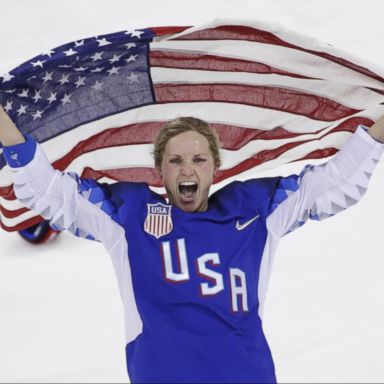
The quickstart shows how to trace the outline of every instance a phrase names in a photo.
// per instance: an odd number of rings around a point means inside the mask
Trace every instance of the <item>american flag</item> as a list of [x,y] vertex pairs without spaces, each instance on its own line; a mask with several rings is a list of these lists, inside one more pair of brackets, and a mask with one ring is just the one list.
[[[273,24],[241,20],[215,20],[204,25],[194,27],[178,26],[129,30],[75,41],[46,52],[24,63],[0,77],[0,103],[23,133],[32,135],[39,141],[56,169],[78,173],[83,177],[96,179],[102,182],[126,181],[146,181],[157,191],[165,193],[153,166],[152,143],[159,129],[165,122],[181,116],[193,116],[206,120],[218,131],[222,145],[223,164],[214,181],[213,191],[236,178],[254,177],[258,172],[301,159],[324,158],[333,155],[360,124],[369,126],[384,113],[384,70],[341,51],[332,46]],[[14,196],[10,174],[0,150],[0,225],[7,231],[22,230],[43,220],[23,207]]]

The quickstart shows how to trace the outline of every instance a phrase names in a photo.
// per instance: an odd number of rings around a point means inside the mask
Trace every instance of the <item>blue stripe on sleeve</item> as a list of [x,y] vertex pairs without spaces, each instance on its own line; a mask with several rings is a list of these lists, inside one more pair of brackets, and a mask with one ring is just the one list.
[[294,175],[289,176],[281,179],[278,184],[274,195],[272,201],[269,214],[271,214],[281,203],[287,199],[289,195],[298,190],[300,180],[300,176]]

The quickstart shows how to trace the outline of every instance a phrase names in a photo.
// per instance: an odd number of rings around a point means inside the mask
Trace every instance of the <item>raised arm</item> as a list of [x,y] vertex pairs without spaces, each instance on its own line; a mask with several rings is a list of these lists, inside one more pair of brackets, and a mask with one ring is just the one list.
[[309,219],[320,220],[334,215],[359,201],[367,189],[370,178],[384,150],[384,117],[381,117],[367,132],[365,127],[360,126],[352,137],[344,144],[336,155],[325,163],[314,166],[306,166],[300,175],[292,175],[281,179],[271,207],[271,212],[268,218],[269,228],[275,237],[279,237],[299,227]]
[[41,147],[30,137],[25,138],[0,106],[0,140],[3,146],[4,155],[11,169],[15,195],[21,203],[34,212],[50,222],[53,227],[60,230],[68,230],[78,236],[98,240],[104,243],[107,248],[113,247],[123,234],[122,228],[111,218],[116,210],[103,186],[92,180],[84,180],[73,174],[64,173],[54,169],[51,165]]

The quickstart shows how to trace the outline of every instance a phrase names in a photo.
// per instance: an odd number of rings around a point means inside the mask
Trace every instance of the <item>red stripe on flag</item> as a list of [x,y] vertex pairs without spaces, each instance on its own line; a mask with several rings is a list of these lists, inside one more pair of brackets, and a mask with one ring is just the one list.
[[347,107],[337,102],[324,97],[280,87],[257,86],[249,85],[227,84],[195,84],[191,85],[177,84],[156,84],[154,88],[157,103],[186,102],[220,102],[235,103],[253,106],[268,109],[278,110],[308,117],[315,120],[332,121],[347,117],[360,111]]
[[73,160],[82,154],[91,152],[98,149],[128,145],[143,144],[152,143],[163,124],[162,122],[147,122],[145,123],[132,124],[119,128],[113,128],[107,129],[85,140],[81,141],[69,152],[64,156],[53,163],[53,166],[57,169],[62,170],[66,169]]
[[[381,95],[384,95],[384,90],[372,88],[370,87],[368,87],[366,88],[372,91]],[[384,104],[384,103],[380,103],[383,104]]]
[[286,42],[270,32],[258,29],[253,27],[240,25],[223,25],[217,27],[198,30],[173,39],[174,40],[239,40],[285,46],[294,47],[292,44]]
[[189,26],[161,26],[159,27],[151,27],[150,29],[154,32],[156,36],[160,36],[172,34],[180,33],[189,28],[191,27]]
[[340,58],[327,53],[308,49],[289,43],[281,39],[272,33],[248,26],[234,25],[223,25],[215,28],[207,29],[194,32],[174,39],[177,40],[243,40],[275,45],[282,46],[295,49],[315,55],[337,63],[338,64],[375,79],[379,81],[383,82],[384,78],[366,68],[351,62],[345,59]]
[[0,187],[0,196],[8,200],[15,200],[16,198],[14,192],[13,187],[11,184],[10,186]]
[[81,177],[86,178],[91,178],[97,180],[104,177],[110,178],[117,181],[120,181],[145,182],[152,186],[157,187],[161,187],[162,183],[160,178],[154,168],[144,167],[136,167],[115,169],[101,170],[96,170],[90,167],[86,167],[83,171]]
[[7,209],[1,205],[0,206],[0,211],[3,216],[9,219],[15,218],[16,217],[28,211],[30,210],[26,208],[21,208],[16,210],[12,210],[12,211]]
[[328,148],[327,148],[315,150],[309,153],[305,156],[296,160],[295,159],[295,163],[297,161],[312,159],[319,159],[331,156],[337,153],[339,149],[332,147]]
[[311,141],[310,139],[306,141],[288,143],[272,150],[267,150],[259,152],[235,166],[231,168],[224,170],[218,170],[215,178],[214,183],[217,183],[241,173],[259,165],[267,161],[273,160],[281,155],[288,150]]
[[242,72],[268,74],[277,74],[297,78],[309,79],[311,78],[297,74],[281,70],[262,63],[251,61],[243,60],[227,57],[204,54],[166,51],[162,50],[152,50],[150,53],[150,63],[151,67],[160,67],[186,69],[215,71],[236,72]]
[[2,229],[9,232],[16,231],[24,230],[25,229],[40,223],[41,222],[45,220],[40,216],[36,216],[32,218],[17,224],[17,225],[10,227],[6,225],[1,221],[0,220],[0,225]]
[[374,122],[374,121],[368,118],[361,116],[357,116],[359,117],[352,117],[345,120],[339,124],[335,127],[329,132],[327,134],[331,133],[344,131],[345,132],[349,132],[354,133],[357,128],[358,125],[362,125],[368,127],[372,126]]
[[[219,137],[224,149],[233,150],[237,150],[241,148],[245,145],[254,140],[278,140],[298,137],[309,133],[299,133],[291,132],[279,127],[274,128],[270,130],[262,130],[242,128],[229,125],[217,124],[209,124],[218,132]],[[363,117],[352,117],[347,119],[332,129],[329,133],[342,131],[355,132],[357,125],[364,125],[368,127],[373,124],[373,120]],[[315,134],[322,132],[320,130],[312,133]]]

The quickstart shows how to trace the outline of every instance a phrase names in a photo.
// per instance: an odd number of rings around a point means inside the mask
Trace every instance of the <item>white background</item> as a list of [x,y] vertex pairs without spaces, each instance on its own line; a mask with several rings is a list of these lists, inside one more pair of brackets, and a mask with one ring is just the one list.
[[[274,356],[278,380],[282,382],[384,382],[384,253],[382,243],[384,232],[382,221],[384,210],[384,165],[382,161],[372,179],[370,189],[358,205],[326,221],[310,223],[283,239],[278,250],[264,315],[264,328]],[[123,315],[115,279],[109,257],[100,245],[63,234],[54,242],[41,246],[30,246],[16,234],[0,231],[0,382],[127,382],[124,351]],[[384,66],[384,2],[380,0],[196,0],[192,1],[160,0],[127,1],[119,0],[0,0],[0,74],[5,72],[38,54],[67,42],[126,29],[166,25],[198,25],[216,17],[256,19],[277,24],[315,37],[380,66]],[[298,172],[303,164],[278,169],[275,173]]]

